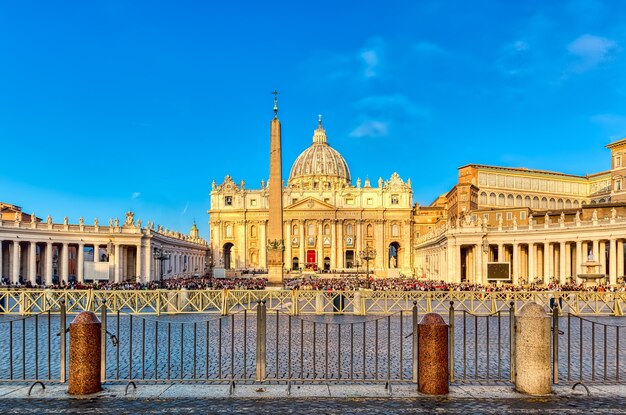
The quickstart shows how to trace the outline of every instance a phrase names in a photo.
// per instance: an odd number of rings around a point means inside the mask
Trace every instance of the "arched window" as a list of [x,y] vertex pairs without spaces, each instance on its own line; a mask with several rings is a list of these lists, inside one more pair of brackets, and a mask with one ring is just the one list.
[[499,194],[498,197],[498,205],[500,206],[504,206],[505,204],[505,198],[504,194]]
[[486,205],[487,203],[487,194],[484,192],[483,191],[480,195],[480,204],[482,205]]
[[573,203],[573,207],[575,208],[579,208],[580,206],[580,204],[578,200],[575,200]]
[[572,207],[571,200],[567,199],[566,199],[565,203],[565,207],[566,209],[570,209]]
[[581,206],[583,206],[587,205],[587,202],[586,201],[582,201],[581,204]]
[[510,194],[507,197],[507,206],[514,206],[514,196]]
[[557,202],[557,208],[559,209],[563,209],[564,207],[564,203],[562,199],[558,199]]
[[228,238],[232,238],[233,236],[233,225],[229,223],[225,225],[225,237]]
[[324,235],[330,235],[330,227],[327,223],[324,227]]
[[370,224],[368,224],[367,227],[367,236],[369,237],[373,237],[373,226]]
[[307,234],[310,235],[315,235],[315,225],[313,223],[309,223],[308,225]]
[[495,193],[491,193],[489,196],[489,205],[496,205],[496,197]]
[[292,233],[295,237],[296,236],[299,234],[299,226],[296,224],[295,223],[292,227]]
[[554,198],[550,198],[549,201],[549,208],[551,209],[555,209],[556,207],[556,203]]
[[353,232],[353,225],[351,224],[347,224],[346,227],[346,233],[347,235],[351,235],[355,234]]
[[524,205],[525,207],[529,207],[530,209],[531,205],[531,200],[530,196],[525,196],[524,201]]
[[518,207],[522,207],[523,205],[523,200],[521,195],[517,195],[516,197],[516,201],[515,205]]
[[250,233],[251,237],[255,238],[257,235],[257,229],[255,225],[252,225],[250,229]]
[[536,195],[533,199],[532,207],[535,208],[539,208],[539,199]]
[[546,197],[543,197],[541,200],[541,208],[547,209],[548,207],[548,202]]

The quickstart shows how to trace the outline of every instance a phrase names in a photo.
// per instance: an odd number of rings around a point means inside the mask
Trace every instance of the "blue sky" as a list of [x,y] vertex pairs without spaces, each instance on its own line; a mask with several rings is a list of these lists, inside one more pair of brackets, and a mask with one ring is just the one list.
[[455,184],[458,166],[475,163],[544,169],[576,174],[592,173],[610,168],[606,143],[626,135],[626,2],[593,0],[500,2],[488,1],[225,2],[175,1],[38,2],[9,0],[0,2],[0,200],[21,205],[28,212],[76,222],[81,215],[89,223],[97,216],[103,222],[132,208],[138,218],[186,232],[195,218],[206,238],[211,180],[221,182],[226,174],[254,189],[268,176],[269,125],[272,115],[272,90],[279,89],[280,118],[283,126],[283,170],[286,181],[293,160],[309,145],[320,112],[331,144],[346,158],[353,178],[388,179],[394,171],[412,180],[415,202],[426,205]]

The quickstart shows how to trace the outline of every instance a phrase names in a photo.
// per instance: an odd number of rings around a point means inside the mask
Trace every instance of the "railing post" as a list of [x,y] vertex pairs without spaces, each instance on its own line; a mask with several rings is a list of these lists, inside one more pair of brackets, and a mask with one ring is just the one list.
[[413,344],[412,365],[413,383],[417,384],[418,382],[418,346],[418,314],[417,301],[413,301],[412,314],[412,326]]
[[515,302],[511,301],[509,309],[509,333],[510,341],[509,348],[510,354],[509,358],[510,366],[510,379],[511,383],[515,383]]
[[222,306],[221,315],[223,315],[224,316],[229,314],[228,295],[228,291],[227,289],[223,289],[222,292]]
[[559,342],[559,312],[557,303],[555,302],[552,312],[552,316],[553,344],[552,349],[553,381],[554,384],[558,384],[559,376],[558,366],[559,362],[558,358]]
[[455,327],[455,318],[454,301],[450,301],[449,316],[449,354],[448,352],[449,360],[449,370],[450,382],[454,382],[454,363],[455,341],[454,333]]
[[65,384],[66,380],[66,310],[65,299],[60,299],[60,324],[59,331],[60,343],[60,382]]
[[257,325],[256,348],[256,381],[263,382],[266,376],[266,308],[265,301],[263,300],[258,302],[257,311]]
[[432,312],[432,295],[430,291],[427,292],[427,297],[426,312],[428,313]]
[[103,298],[101,308],[101,376],[101,381],[103,384],[106,380],[106,353],[107,349],[106,345],[107,321],[107,313],[106,298]]

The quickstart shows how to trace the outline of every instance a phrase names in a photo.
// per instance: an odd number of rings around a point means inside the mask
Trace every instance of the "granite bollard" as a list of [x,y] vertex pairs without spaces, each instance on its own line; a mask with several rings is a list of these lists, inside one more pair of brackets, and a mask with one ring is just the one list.
[[101,383],[101,323],[93,312],[86,311],[78,314],[70,326],[69,380],[68,393],[74,395],[84,395],[98,392],[102,390]]
[[543,307],[535,303],[528,303],[522,307],[516,319],[515,338],[515,387],[518,392],[534,395],[543,395],[552,393],[551,366],[551,327],[550,318],[546,313]]
[[434,395],[441,395],[449,393],[449,371],[448,367],[449,363],[448,348],[448,326],[440,315],[435,313],[430,313],[425,315],[419,326],[418,343],[419,351],[418,360],[419,364],[418,381],[418,390],[423,393]]

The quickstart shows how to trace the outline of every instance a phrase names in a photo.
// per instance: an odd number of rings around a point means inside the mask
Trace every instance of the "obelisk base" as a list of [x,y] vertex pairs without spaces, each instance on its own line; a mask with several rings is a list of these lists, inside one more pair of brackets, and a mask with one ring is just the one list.
[[273,286],[278,285],[282,285],[283,281],[283,270],[282,266],[271,266],[271,264],[268,268],[268,283]]

